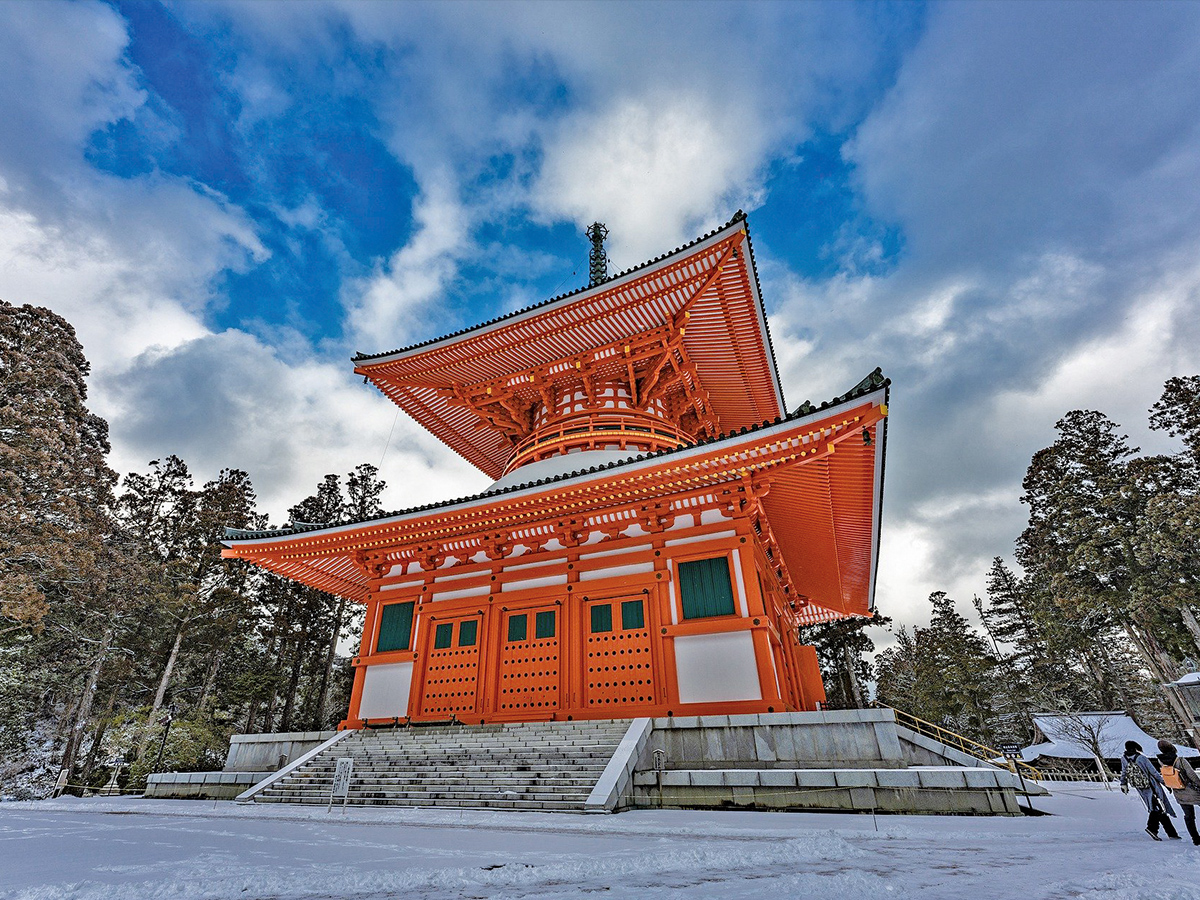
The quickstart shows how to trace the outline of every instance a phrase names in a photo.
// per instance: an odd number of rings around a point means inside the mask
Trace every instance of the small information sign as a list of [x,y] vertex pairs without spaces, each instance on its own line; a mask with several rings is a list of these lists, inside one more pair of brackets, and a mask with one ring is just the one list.
[[343,801],[343,811],[347,802],[353,770],[353,758],[345,757],[336,759],[336,766],[333,779],[329,804],[330,811],[334,800],[340,797]]
[[1017,764],[1021,759],[1022,745],[1018,742],[1007,741],[1009,742],[999,742],[999,749],[1004,757],[1009,760],[1009,768],[1018,778],[1031,814],[1034,812],[1031,797],[1026,790],[1024,778]]

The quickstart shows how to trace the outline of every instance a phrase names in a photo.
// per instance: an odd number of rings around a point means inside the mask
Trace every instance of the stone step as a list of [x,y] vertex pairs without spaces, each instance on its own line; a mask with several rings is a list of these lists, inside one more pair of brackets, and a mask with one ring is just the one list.
[[399,742],[380,744],[355,743],[351,745],[366,751],[394,751],[401,750],[417,753],[446,753],[475,750],[485,751],[490,750],[520,750],[529,751],[544,748],[551,751],[572,752],[607,746],[615,743],[619,743],[619,739],[569,743],[541,742],[516,743],[512,742],[492,742],[484,744],[467,745],[461,744],[420,744]]
[[[506,765],[500,758],[491,761],[469,760],[452,760],[428,762],[409,760],[354,759],[354,771],[378,771],[383,772],[396,770],[438,772],[469,770],[483,772],[516,770],[521,771],[561,771],[574,769],[583,771],[602,770],[611,754],[580,759],[515,759]],[[305,766],[305,771],[332,773],[337,768],[334,760],[309,767]]]
[[[532,776],[559,773],[586,775],[599,774],[606,766],[602,759],[589,764],[573,765],[569,767],[550,765],[535,765],[528,762],[519,762],[509,766],[499,764],[482,766],[470,764],[447,766],[381,765],[354,765],[354,774],[359,777],[406,775],[422,775],[426,777],[441,777],[458,773],[463,773],[481,777],[488,777],[505,772],[510,772]],[[303,768],[304,774],[320,777],[331,777],[336,769],[332,766]]]
[[[374,756],[354,756],[348,754],[320,762],[313,769],[328,769],[331,773],[336,767],[336,761],[347,757],[354,761],[354,768],[377,766],[406,767],[424,769],[452,769],[472,766],[480,768],[491,767],[512,768],[512,764],[545,768],[564,768],[577,765],[582,767],[603,766],[613,754],[611,750],[603,754],[589,754],[583,757],[571,756],[474,756],[465,758],[461,756],[426,760],[420,757],[400,756],[389,758],[382,755]],[[505,760],[511,761],[506,765]]]
[[[348,806],[398,806],[479,809],[502,809],[556,811],[576,812],[580,809],[582,801],[568,800],[523,801],[490,799],[450,800],[404,799],[400,800],[365,798],[348,800]],[[329,801],[327,796],[323,798],[309,798],[293,800],[282,800],[275,798],[265,798],[259,802],[284,802],[304,805],[327,806]]]
[[[549,775],[532,775],[528,773],[493,773],[477,776],[446,773],[441,777],[418,773],[363,777],[355,776],[350,783],[356,787],[373,784],[410,784],[425,785],[448,784],[473,785],[516,784],[541,785],[548,787],[572,784],[595,784],[600,772],[579,775],[573,774],[561,776]],[[331,778],[316,777],[302,773],[282,779],[269,787],[283,786],[311,786],[328,787],[332,782]]]
[[[374,779],[351,786],[351,790],[365,791],[379,789],[412,790],[451,790],[494,791],[507,789],[549,791],[582,791],[589,794],[595,783],[595,779],[580,779],[553,781],[532,781],[516,779],[498,779],[487,781],[474,781],[450,779],[437,781],[410,779]],[[284,781],[269,787],[265,791],[304,791],[308,790],[329,791],[332,781],[306,781]]]
[[628,729],[628,722],[597,723],[524,723],[513,725],[464,726],[355,732],[254,796],[258,802],[328,804],[337,759],[347,757],[355,761],[348,803],[352,805],[394,805],[559,810],[580,810]]
[[629,720],[583,720],[568,722],[516,723],[475,726],[464,725],[454,726],[422,726],[375,728],[363,729],[362,734],[379,736],[383,735],[406,734],[421,736],[450,734],[455,735],[484,736],[499,734],[555,734],[591,732],[612,732],[628,726]]
[[[573,792],[499,791],[483,792],[440,790],[415,791],[364,790],[356,792],[352,790],[349,796],[351,804],[356,800],[388,800],[396,802],[406,802],[410,800],[447,801],[460,801],[519,800],[545,802],[550,801],[572,802],[582,804],[587,798],[590,792],[577,791]],[[269,796],[277,798],[285,802],[308,799],[329,801],[329,792],[304,792],[272,791]]]
[[515,744],[500,742],[488,744],[417,744],[398,742],[387,744],[354,744],[355,748],[369,752],[390,751],[401,750],[415,754],[453,754],[457,752],[500,750],[517,751],[544,750],[568,753],[597,749],[619,742],[616,738],[612,740],[583,740],[573,743],[557,743],[550,740],[531,740],[527,743]]

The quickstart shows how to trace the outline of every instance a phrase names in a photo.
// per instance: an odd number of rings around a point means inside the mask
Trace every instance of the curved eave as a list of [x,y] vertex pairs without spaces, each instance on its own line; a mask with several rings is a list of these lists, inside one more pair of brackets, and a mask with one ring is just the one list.
[[[430,540],[444,530],[472,528],[492,516],[502,523],[508,516],[527,515],[530,508],[568,508],[591,489],[592,502],[606,495],[595,491],[595,482],[607,482],[622,490],[653,477],[668,480],[671,472],[690,476],[706,467],[714,484],[736,482],[732,467],[754,466],[765,448],[777,447],[801,434],[828,429],[837,436],[833,453],[772,468],[763,507],[797,591],[810,600],[809,617],[817,621],[849,615],[867,615],[872,609],[882,492],[884,406],[888,395],[885,383],[846,395],[836,404],[691,447],[645,455],[634,460],[375,519],[341,526],[252,533],[226,542],[225,556],[246,559],[270,570],[318,588],[358,600],[366,599],[368,583],[365,569],[357,560],[362,551],[385,552],[388,547]],[[864,444],[857,424],[846,429],[846,417],[866,416],[872,441]],[[733,459],[737,461],[712,468],[716,458]]]
[[500,328],[522,319],[542,314],[562,305],[588,299],[642,276],[654,267],[659,267],[702,244],[717,240],[728,231],[746,227],[746,214],[739,210],[726,224],[667,253],[617,274],[596,285],[591,285],[568,292],[492,319],[439,337],[429,339],[395,350],[372,354],[356,353],[352,360],[357,366],[370,366],[403,358],[418,353],[422,353]]
[[[729,224],[675,251],[604,282],[460,332],[389,353],[355,357],[356,370],[449,447],[493,478],[500,478],[512,445],[502,432],[478,428],[475,414],[448,401],[437,389],[493,380],[558,359],[567,358],[664,324],[688,302],[690,290],[714,278],[690,303],[684,343],[726,431],[782,416],[786,409],[744,215],[738,214]],[[745,249],[716,269],[722,250],[744,242]]]

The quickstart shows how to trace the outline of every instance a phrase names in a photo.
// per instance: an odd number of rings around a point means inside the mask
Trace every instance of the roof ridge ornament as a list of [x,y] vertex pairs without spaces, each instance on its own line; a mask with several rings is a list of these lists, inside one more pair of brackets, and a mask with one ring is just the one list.
[[591,248],[589,258],[589,287],[593,287],[608,279],[608,259],[603,243],[609,232],[605,225],[599,222],[594,222],[585,232],[591,243]]

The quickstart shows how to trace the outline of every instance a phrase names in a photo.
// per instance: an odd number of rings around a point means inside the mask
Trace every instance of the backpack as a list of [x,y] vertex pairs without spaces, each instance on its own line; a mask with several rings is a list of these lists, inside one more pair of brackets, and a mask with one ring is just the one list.
[[1134,789],[1141,790],[1146,790],[1151,788],[1151,782],[1149,777],[1143,769],[1137,764],[1136,760],[1129,760],[1127,770],[1127,779],[1129,783]]
[[1185,787],[1180,770],[1174,766],[1168,765],[1164,765],[1160,767],[1160,773],[1166,786],[1173,790],[1179,790]]

